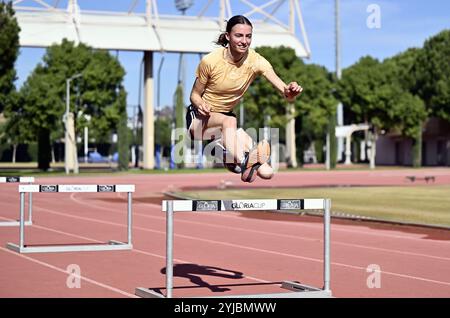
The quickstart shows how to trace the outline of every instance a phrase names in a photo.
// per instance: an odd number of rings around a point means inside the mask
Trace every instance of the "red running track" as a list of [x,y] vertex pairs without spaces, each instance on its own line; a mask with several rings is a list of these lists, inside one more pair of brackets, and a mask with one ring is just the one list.
[[[30,254],[18,254],[5,248],[7,242],[19,243],[19,228],[0,227],[0,297],[133,297],[136,286],[165,290],[165,217],[160,208],[163,192],[171,189],[196,188],[217,188],[226,181],[228,185],[239,187],[296,187],[330,185],[418,185],[426,182],[418,180],[413,184],[404,177],[411,175],[435,175],[435,184],[450,184],[450,169],[424,169],[419,170],[336,171],[328,172],[282,172],[269,182],[260,180],[250,185],[243,185],[237,176],[227,173],[156,175],[133,175],[104,177],[36,178],[39,184],[136,184],[136,191],[133,197],[133,251],[74,252]],[[282,292],[278,285],[284,280],[292,280],[322,288],[322,218],[260,212],[231,212],[222,214],[206,213],[178,213],[175,217],[175,246],[174,297],[233,295]],[[335,297],[450,297],[450,231],[418,227],[332,219],[331,234],[331,288]],[[26,227],[25,243],[30,245],[49,244],[73,244],[106,242],[111,239],[126,241],[126,193],[84,193],[58,194],[36,193],[33,200],[34,224]],[[0,221],[17,219],[19,206],[17,184],[0,184]],[[72,282],[68,269],[70,265],[78,265],[82,277],[79,288],[68,288],[67,281]],[[373,265],[380,269],[380,288],[369,288],[368,283],[373,275]]]

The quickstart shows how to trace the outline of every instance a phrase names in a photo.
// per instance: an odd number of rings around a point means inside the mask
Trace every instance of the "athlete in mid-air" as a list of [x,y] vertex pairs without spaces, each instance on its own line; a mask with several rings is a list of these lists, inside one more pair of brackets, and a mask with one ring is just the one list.
[[242,15],[233,16],[227,23],[226,31],[220,35],[216,43],[222,46],[203,57],[196,71],[196,78],[190,96],[191,103],[186,114],[187,126],[192,138],[196,140],[210,140],[220,134],[220,141],[223,147],[233,160],[225,163],[227,168],[237,173],[241,173],[241,179],[245,182],[253,182],[258,174],[262,178],[270,179],[274,172],[268,162],[270,158],[270,146],[267,140],[262,140],[254,146],[251,137],[241,129],[237,129],[236,115],[232,111],[255,78],[260,75],[264,76],[288,101],[293,101],[304,89],[295,82],[285,84],[277,75],[268,61],[262,56],[250,48],[253,27],[250,21]]

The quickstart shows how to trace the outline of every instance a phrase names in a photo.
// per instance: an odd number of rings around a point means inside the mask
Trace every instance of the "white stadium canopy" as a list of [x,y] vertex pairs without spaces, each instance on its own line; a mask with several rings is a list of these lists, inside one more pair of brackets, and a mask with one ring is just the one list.
[[[23,7],[19,6],[22,1],[16,1],[16,15],[21,29],[20,36],[20,45],[24,47],[47,47],[53,44],[58,44],[65,38],[76,43],[84,43],[92,47],[100,49],[144,51],[158,51],[192,53],[208,53],[215,48],[213,43],[221,31],[221,17],[166,15],[157,15],[156,2],[149,9],[150,13],[90,11],[80,9],[76,1],[70,1],[67,9],[48,6],[43,8],[35,7]],[[294,25],[287,26],[276,18],[266,13],[268,17],[263,20],[252,20],[254,26],[253,47],[264,46],[284,46],[294,48],[298,57],[305,58],[310,56],[306,35],[302,29],[305,45],[303,45],[292,30],[296,29]],[[282,4],[287,0],[277,0],[269,2]],[[291,9],[296,11],[296,5]],[[300,22],[301,29],[304,23]]]

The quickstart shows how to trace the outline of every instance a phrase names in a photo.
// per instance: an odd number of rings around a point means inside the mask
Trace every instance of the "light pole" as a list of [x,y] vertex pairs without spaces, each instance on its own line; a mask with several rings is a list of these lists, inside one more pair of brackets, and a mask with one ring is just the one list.
[[[181,51],[180,54],[179,60],[178,77],[178,83],[182,84],[183,89],[183,93],[184,93],[185,85],[185,70],[184,55]],[[186,11],[193,5],[193,0],[175,0],[175,5],[176,7],[182,14],[184,16]],[[183,102],[184,100],[184,95],[183,97]]]
[[[335,0],[335,46],[336,44],[335,51],[336,75],[337,81],[341,79],[342,75],[341,66],[341,43],[340,20],[340,7],[339,0]],[[344,126],[344,114],[343,105],[339,100],[337,107],[337,126]],[[344,146],[344,140],[341,136],[337,139],[338,143],[337,159],[340,160],[342,159],[342,154]]]
[[84,128],[84,162],[87,163],[88,161],[88,142],[89,138],[88,137],[88,123],[90,122],[91,118],[91,116],[87,114],[84,114],[84,117],[87,122]]
[[[182,95],[181,99],[182,101],[181,105],[175,105],[175,109],[176,119],[177,121],[177,115],[181,110],[177,107],[182,107],[182,111],[183,114],[181,118],[184,118],[186,113],[185,102],[185,96],[186,92],[185,87],[186,82],[185,79],[186,75],[185,68],[185,60],[183,52],[180,52],[179,60],[178,73],[178,84],[182,89]],[[193,4],[193,0],[175,0],[175,6],[181,13],[184,16],[186,12]],[[188,163],[188,149],[185,144],[183,148],[184,158],[184,164]],[[183,119],[182,123],[176,123],[183,125],[184,121]],[[181,128],[182,126],[175,128]],[[198,147],[194,147],[194,150]],[[196,141],[197,145],[199,143]]]
[[[73,114],[70,113],[70,82],[73,80],[82,76],[82,74],[78,73],[71,77],[66,79],[66,110],[64,118],[65,126],[65,171],[67,175],[70,171],[69,163],[69,159],[74,173],[78,173],[77,155],[76,146],[73,150],[73,146],[76,145],[75,134],[73,123]],[[69,142],[69,128],[72,132],[73,129],[73,137],[72,135],[73,144]]]

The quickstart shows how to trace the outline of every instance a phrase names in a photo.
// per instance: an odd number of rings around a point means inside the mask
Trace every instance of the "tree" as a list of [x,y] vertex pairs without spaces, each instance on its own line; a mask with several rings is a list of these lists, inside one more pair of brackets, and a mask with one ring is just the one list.
[[171,143],[171,137],[172,119],[170,118],[162,117],[158,117],[155,121],[155,143],[161,146],[161,153],[165,152],[163,148],[170,149]]
[[38,143],[38,168],[45,171],[49,169],[51,158],[51,146],[50,135],[51,131],[62,131],[62,125],[61,120],[63,111],[58,111],[57,107],[59,104],[61,109],[64,109],[64,104],[58,95],[57,90],[57,86],[53,85],[53,77],[46,73],[45,69],[42,65],[38,65],[31,75],[24,84],[20,92],[23,103],[17,105],[9,112],[14,113],[22,113],[27,115],[21,120],[21,124],[28,122],[30,126],[28,127],[37,139]]
[[[126,108],[126,92],[122,83],[125,73],[123,68],[117,59],[105,51],[89,49],[89,60],[87,65],[82,72],[83,76],[80,82],[80,88],[81,92],[79,104],[81,107],[75,112],[88,115],[92,118],[89,124],[89,128],[96,140],[108,142],[112,132],[117,131],[118,137],[119,170],[127,170],[129,161],[129,143],[127,123],[128,119]],[[77,130],[82,129],[79,126]],[[83,117],[82,115],[77,118]]]
[[383,119],[378,117],[383,114],[378,110],[378,95],[380,92],[380,84],[383,83],[383,76],[381,70],[379,61],[368,56],[362,58],[356,63],[349,67],[343,70],[342,78],[339,83],[337,93],[339,99],[343,102],[346,122],[356,123],[357,122],[372,123],[379,129],[383,128]]
[[432,114],[447,121],[450,121],[450,34],[450,30],[445,30],[425,41],[423,48],[418,55],[411,70],[417,80],[412,91],[421,97]]
[[[99,141],[104,140],[109,142],[112,131],[126,132],[126,129],[118,129],[120,120],[125,120],[121,125],[126,125],[126,118],[125,91],[122,83],[125,72],[118,61],[107,52],[103,51],[95,51],[83,44],[75,46],[73,42],[63,40],[62,44],[49,47],[43,59],[43,63],[39,64],[25,82],[20,92],[23,103],[14,107],[11,112],[20,112],[28,115],[30,128],[38,138],[39,168],[45,170],[49,168],[51,136],[63,136],[64,129],[62,119],[65,112],[66,80],[76,74],[82,74],[82,76],[72,81],[70,89],[70,111],[75,114],[75,121],[83,123],[84,125],[76,125],[78,135],[85,125],[89,126],[91,135]],[[83,122],[85,114],[90,115],[92,119],[89,123]],[[126,141],[126,137],[119,136],[121,149],[125,149],[122,143]],[[128,160],[128,152],[119,154]]]
[[184,113],[185,105],[183,99],[183,94],[184,96],[183,90],[183,86],[181,82],[179,82],[176,88],[175,95],[174,94],[175,104],[175,122],[176,128],[183,128],[185,120],[184,119]]
[[333,75],[324,67],[314,64],[308,64],[303,67],[300,80],[304,87],[304,91],[299,99],[301,107],[299,109],[299,119],[303,123],[298,126],[303,127],[298,133],[298,137],[302,138],[305,149],[312,143],[316,144],[315,150],[319,153],[318,158],[324,160],[323,150],[323,146],[326,139],[327,132],[330,132],[331,150],[330,157],[334,168],[336,159],[336,145],[334,133],[336,122],[336,106],[337,102],[333,94],[335,87]]
[[172,121],[171,118],[159,117],[155,122],[155,143],[156,143],[163,147],[170,147],[171,145],[171,125]]
[[[331,76],[325,68],[313,64],[305,65],[302,60],[297,57],[293,49],[284,47],[275,48],[269,47],[260,47],[255,50],[266,58],[271,64],[276,72],[285,83],[295,81],[304,87],[304,93],[294,101],[296,124],[296,132],[297,156],[301,165],[303,161],[303,151],[316,139],[325,138],[324,130],[328,123],[330,113],[334,113],[335,101],[331,93],[332,89]],[[265,117],[270,116],[269,126],[273,127],[282,128],[280,132],[280,140],[284,139],[284,128],[289,119],[286,115],[286,109],[287,103],[284,97],[278,93],[270,83],[262,77],[258,77],[250,87],[244,98],[246,117],[246,127],[263,127]]]
[[[255,128],[264,127],[265,118],[269,116],[271,126],[280,128],[285,126],[287,122],[286,113],[286,109],[287,103],[284,97],[264,78],[260,75],[253,83],[244,97],[245,117],[246,127],[253,127]],[[295,51],[289,48],[283,47],[276,48],[268,47],[260,47],[255,50],[269,61],[278,75],[282,78],[284,82],[297,81],[303,62],[295,55]],[[299,103],[296,99],[295,108],[299,107]]]
[[[184,92],[183,91],[183,86],[180,81],[177,86],[174,94],[175,114],[175,129],[184,129],[184,113],[185,105],[183,99]],[[188,137],[187,139],[181,134],[180,140],[176,140],[175,143],[181,143],[178,145],[185,145],[181,149],[180,155],[183,156],[186,148],[191,146],[190,140]],[[184,166],[184,162],[179,162],[177,165],[178,168],[182,168]]]
[[13,93],[15,92],[14,82],[16,78],[16,74],[14,64],[17,58],[19,50],[19,35],[20,29],[14,15],[15,13],[12,6],[12,2],[5,3],[0,1],[0,82],[0,113],[2,113],[5,107],[10,104],[15,97]]
[[116,106],[118,113],[118,122],[117,126],[118,134],[118,152],[119,156],[118,169],[121,170],[128,170],[128,165],[130,161],[128,148],[129,148],[128,128],[127,125],[128,119],[126,107],[126,92],[122,87],[117,93]]
[[416,74],[412,70],[416,61],[422,50],[413,48],[383,61],[384,71],[386,78],[386,82],[390,83],[393,95],[390,99],[390,108],[389,113],[392,118],[393,126],[391,129],[397,129],[404,136],[413,139],[413,149],[412,154],[414,167],[420,167],[422,156],[422,127],[428,115],[424,102],[420,97],[415,94],[415,86],[417,82]]
[[385,101],[391,97],[391,91],[385,80],[379,61],[369,56],[365,56],[352,66],[343,70],[342,77],[338,84],[337,95],[344,105],[345,118],[347,122],[354,123],[364,123],[368,124],[372,127],[370,135],[372,164],[375,157],[377,137],[380,131],[389,129],[389,122],[386,110],[386,105]]
[[[373,129],[372,155],[375,154],[375,142],[379,133],[383,131],[396,130],[403,135],[414,139],[416,144],[418,136],[421,132],[421,126],[427,115],[423,103],[420,98],[410,93],[409,88],[415,80],[408,74],[417,53],[414,49],[387,60],[382,63],[369,56],[361,58],[357,63],[344,70],[342,79],[339,83],[338,94],[342,101],[346,110],[346,120],[350,118],[352,122],[363,122],[371,125]],[[416,147],[414,163],[418,165],[417,158],[422,157],[417,153],[421,149]]]
[[30,119],[28,115],[21,112],[11,112],[10,109],[16,107],[11,107],[11,105],[16,105],[21,103],[20,95],[16,94],[16,98],[14,98],[13,102],[6,108],[4,114],[7,119],[0,133],[0,142],[6,144],[12,145],[13,149],[12,154],[12,163],[16,162],[16,153],[17,149],[20,144],[28,144],[32,142],[35,137],[30,129]]

